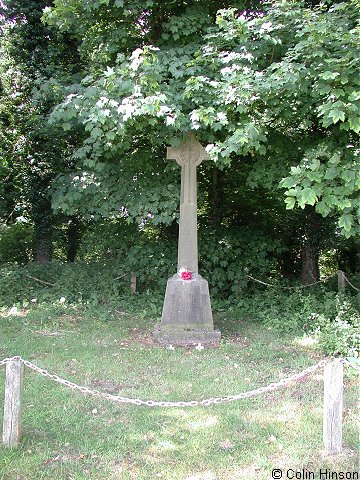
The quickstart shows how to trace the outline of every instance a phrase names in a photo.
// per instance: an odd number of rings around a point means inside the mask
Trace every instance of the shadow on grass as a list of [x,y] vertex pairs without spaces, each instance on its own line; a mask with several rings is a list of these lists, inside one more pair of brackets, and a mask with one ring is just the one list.
[[[134,479],[203,480],[268,479],[272,468],[306,468],[311,471],[319,467],[334,469],[333,460],[322,458],[322,373],[315,374],[305,382],[249,400],[202,408],[148,408],[114,404],[72,391],[28,371],[25,378],[22,445],[18,450],[0,450],[0,480],[34,480],[39,478],[57,480]],[[161,400],[193,400],[239,393],[279,379],[314,363],[305,349],[300,350],[290,335],[282,336],[247,319],[240,320],[225,312],[216,315],[215,320],[223,333],[221,348],[200,351],[176,348],[173,352],[142,341],[152,330],[155,322],[147,318],[134,317],[122,311],[110,321],[99,320],[95,315],[60,307],[50,315],[42,315],[41,307],[34,316],[10,317],[1,320],[3,326],[0,347],[3,356],[18,354],[72,381],[108,392],[116,385],[117,394],[134,398]],[[357,437],[355,407],[358,389],[355,381],[347,379],[344,436],[346,448],[344,455],[336,459],[336,470],[354,470],[357,466],[355,452]],[[3,395],[4,375],[0,372],[0,395]]]

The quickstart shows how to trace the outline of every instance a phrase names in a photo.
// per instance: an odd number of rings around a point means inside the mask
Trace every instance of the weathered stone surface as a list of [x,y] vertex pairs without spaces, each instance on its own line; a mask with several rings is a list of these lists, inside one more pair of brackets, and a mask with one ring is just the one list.
[[159,325],[157,325],[154,331],[154,341],[159,344],[187,347],[196,346],[200,344],[206,347],[218,347],[221,339],[221,332],[216,330],[208,331],[203,331],[199,330],[193,331],[181,330],[183,329],[175,330],[165,330]]
[[179,234],[178,245],[178,269],[185,268],[194,273],[198,273],[198,252],[197,229],[197,191],[196,168],[202,161],[210,158],[204,147],[196,139],[194,135],[189,133],[185,137],[184,142],[177,148],[169,147],[167,150],[167,158],[175,160],[181,168],[181,183],[180,206]]
[[208,282],[198,274],[193,274],[192,280],[183,280],[176,274],[168,280],[166,291],[161,324],[158,325],[154,333],[154,340],[160,343],[177,345],[208,344],[215,344],[219,342],[220,338],[220,332],[214,330],[208,286]]
[[197,210],[197,196],[196,167],[204,160],[210,159],[207,152],[192,134],[187,134],[182,144],[177,148],[168,147],[167,158],[175,160],[181,168],[181,184],[178,252],[178,271],[182,268],[192,272],[193,280],[184,280],[177,274],[170,278],[167,283],[161,323],[155,327],[154,340],[161,344],[184,345],[196,345],[200,343],[204,345],[218,345],[220,338],[220,332],[214,330],[208,284],[209,283],[198,274]]
[[164,304],[163,308],[162,323],[165,327],[181,326],[187,329],[201,328],[206,330],[213,329],[213,322],[210,301],[208,286],[208,282],[198,274],[193,274],[193,280],[182,280],[179,275],[175,275],[168,280],[167,285]]

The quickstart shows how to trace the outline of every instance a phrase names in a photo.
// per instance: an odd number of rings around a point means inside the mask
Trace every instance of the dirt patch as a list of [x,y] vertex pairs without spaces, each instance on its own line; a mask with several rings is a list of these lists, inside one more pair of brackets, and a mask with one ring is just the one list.
[[127,387],[126,385],[122,384],[117,384],[109,380],[98,379],[94,379],[91,383],[91,387],[97,389],[101,388],[99,389],[106,391],[106,393],[115,394],[117,394],[122,390]]
[[233,334],[232,334],[226,337],[226,340],[231,343],[239,345],[241,347],[246,347],[250,346],[250,341],[247,337],[237,333]]
[[133,344],[139,344],[145,346],[153,346],[154,344],[153,337],[152,339],[152,334],[147,330],[142,330],[134,327],[129,329],[130,338],[126,340],[126,343],[130,345]]

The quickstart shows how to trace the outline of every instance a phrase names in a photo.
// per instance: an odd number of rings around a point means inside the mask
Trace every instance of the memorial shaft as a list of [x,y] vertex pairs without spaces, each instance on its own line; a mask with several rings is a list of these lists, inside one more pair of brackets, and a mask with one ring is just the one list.
[[181,168],[181,184],[180,207],[179,233],[178,242],[178,270],[184,268],[194,273],[198,273],[198,251],[197,228],[197,181],[196,168],[202,161],[210,158],[206,151],[192,134],[187,134],[184,141],[179,148],[168,147],[167,152],[167,158],[175,160]]
[[[196,195],[195,199],[185,200],[181,199],[186,196],[181,194],[180,209],[179,231],[178,246],[178,271],[183,268],[198,274],[198,251],[197,228],[197,206]],[[196,167],[182,166],[181,185],[182,192],[186,191],[184,184],[184,177],[188,176],[190,181],[195,184],[191,187],[196,191]],[[192,167],[194,171],[191,174],[191,178],[188,172]]]

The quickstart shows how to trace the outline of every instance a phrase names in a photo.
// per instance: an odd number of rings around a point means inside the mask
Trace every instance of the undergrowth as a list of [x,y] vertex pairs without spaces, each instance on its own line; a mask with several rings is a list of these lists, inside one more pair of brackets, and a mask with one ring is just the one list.
[[328,355],[338,355],[358,358],[360,349],[360,329],[359,296],[346,296],[333,291],[329,291],[322,287],[318,287],[312,292],[305,292],[300,288],[290,292],[280,292],[274,289],[258,292],[245,296],[230,308],[242,317],[247,316],[256,321],[279,332],[290,333],[303,333],[314,337],[322,351]]
[[[130,293],[130,274],[119,271],[118,267],[110,262],[77,262],[70,264],[55,262],[45,266],[34,263],[22,266],[8,264],[1,267],[0,288],[0,309],[5,315],[22,311],[36,311],[41,305],[43,314],[55,315],[58,309],[74,307],[78,310],[86,311],[86,315],[109,321],[120,311],[126,311],[140,318],[150,317],[156,321],[160,320],[165,287],[160,288],[157,284],[150,289],[140,284],[139,292],[135,295]],[[358,357],[360,346],[360,295],[340,295],[330,286],[319,285],[308,289],[281,290],[280,287],[264,289],[264,287],[242,289],[237,296],[229,300],[212,297],[213,311],[226,311],[240,320],[246,318],[282,333],[301,333],[312,336],[318,343],[320,350],[329,355],[338,355],[350,357]]]

